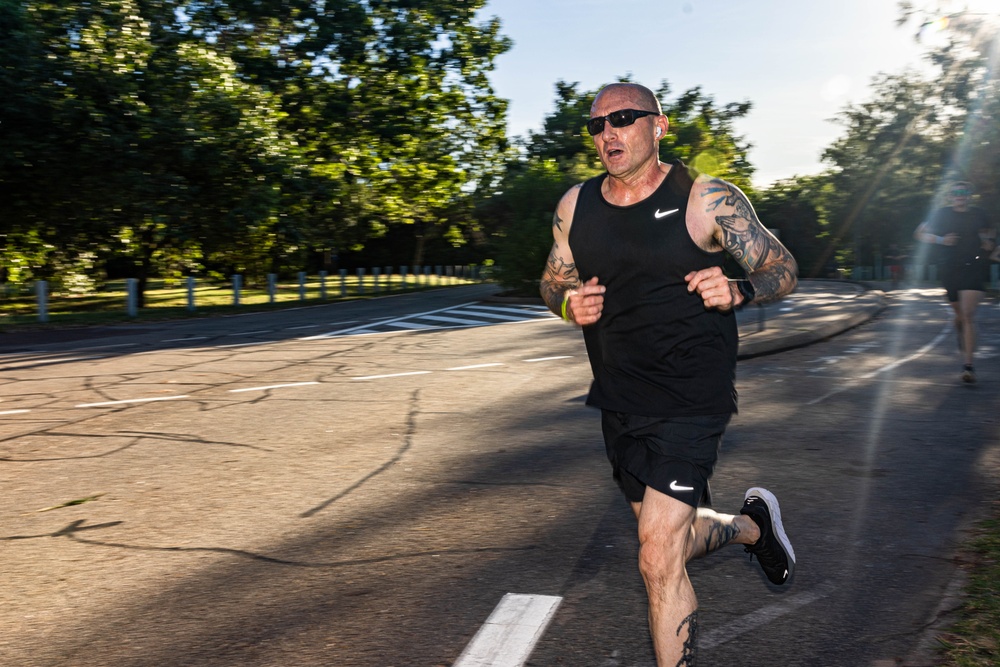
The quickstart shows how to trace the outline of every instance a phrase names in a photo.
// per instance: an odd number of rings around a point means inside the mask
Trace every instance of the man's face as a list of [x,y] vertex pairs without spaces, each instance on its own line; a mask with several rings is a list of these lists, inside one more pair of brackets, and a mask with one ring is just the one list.
[[[632,125],[616,128],[605,119],[603,131],[593,136],[594,142],[600,159],[608,173],[614,176],[625,176],[637,170],[648,161],[656,159],[658,142],[655,132],[658,116],[646,116],[636,119]],[[637,96],[627,89],[609,89],[599,94],[591,108],[591,118],[605,116],[615,111],[629,109],[655,111],[639,101]]]
[[952,206],[960,209],[966,207],[970,201],[971,193],[970,189],[966,186],[956,186],[951,189],[949,194]]

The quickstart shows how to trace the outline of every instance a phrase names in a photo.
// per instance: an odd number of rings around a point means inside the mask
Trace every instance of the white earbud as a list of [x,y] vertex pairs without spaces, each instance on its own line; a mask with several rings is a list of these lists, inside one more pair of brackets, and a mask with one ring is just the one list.
[[661,133],[661,128],[659,127],[657,127],[655,133],[656,136],[659,137]]

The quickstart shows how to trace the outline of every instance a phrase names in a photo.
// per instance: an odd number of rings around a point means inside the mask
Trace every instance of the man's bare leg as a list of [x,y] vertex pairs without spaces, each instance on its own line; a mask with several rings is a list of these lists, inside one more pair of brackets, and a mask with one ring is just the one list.
[[959,300],[955,306],[957,320],[961,323],[960,332],[962,336],[964,359],[966,365],[972,366],[976,343],[976,335],[974,318],[983,293],[975,290],[963,290],[958,293]]
[[697,631],[697,599],[686,570],[686,562],[732,543],[753,544],[759,537],[759,529],[749,517],[725,515],[704,508],[696,509],[647,486],[642,503],[631,503],[639,522],[639,568],[645,582],[649,601],[649,623],[658,665],[662,667],[690,667],[695,664]]

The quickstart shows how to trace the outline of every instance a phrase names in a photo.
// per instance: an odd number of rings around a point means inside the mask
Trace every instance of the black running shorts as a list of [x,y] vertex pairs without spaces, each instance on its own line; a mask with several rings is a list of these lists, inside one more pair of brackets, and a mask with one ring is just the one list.
[[608,458],[612,466],[614,478],[630,502],[641,502],[647,486],[694,507],[711,504],[709,481],[717,462],[723,434],[731,418],[731,413],[693,417],[659,418],[640,416],[606,410],[602,410],[602,426]]
[[973,261],[964,264],[960,264],[946,268],[941,282],[946,290],[948,302],[954,303],[959,300],[959,291],[985,291],[985,284],[989,281],[990,265],[989,261]]

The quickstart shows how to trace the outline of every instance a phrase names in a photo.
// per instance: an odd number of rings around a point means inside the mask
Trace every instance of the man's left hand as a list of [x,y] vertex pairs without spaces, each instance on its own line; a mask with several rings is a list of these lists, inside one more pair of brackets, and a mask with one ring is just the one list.
[[713,267],[689,273],[685,276],[689,292],[696,293],[701,297],[706,308],[713,308],[723,311],[728,311],[739,304],[729,281],[720,267]]

